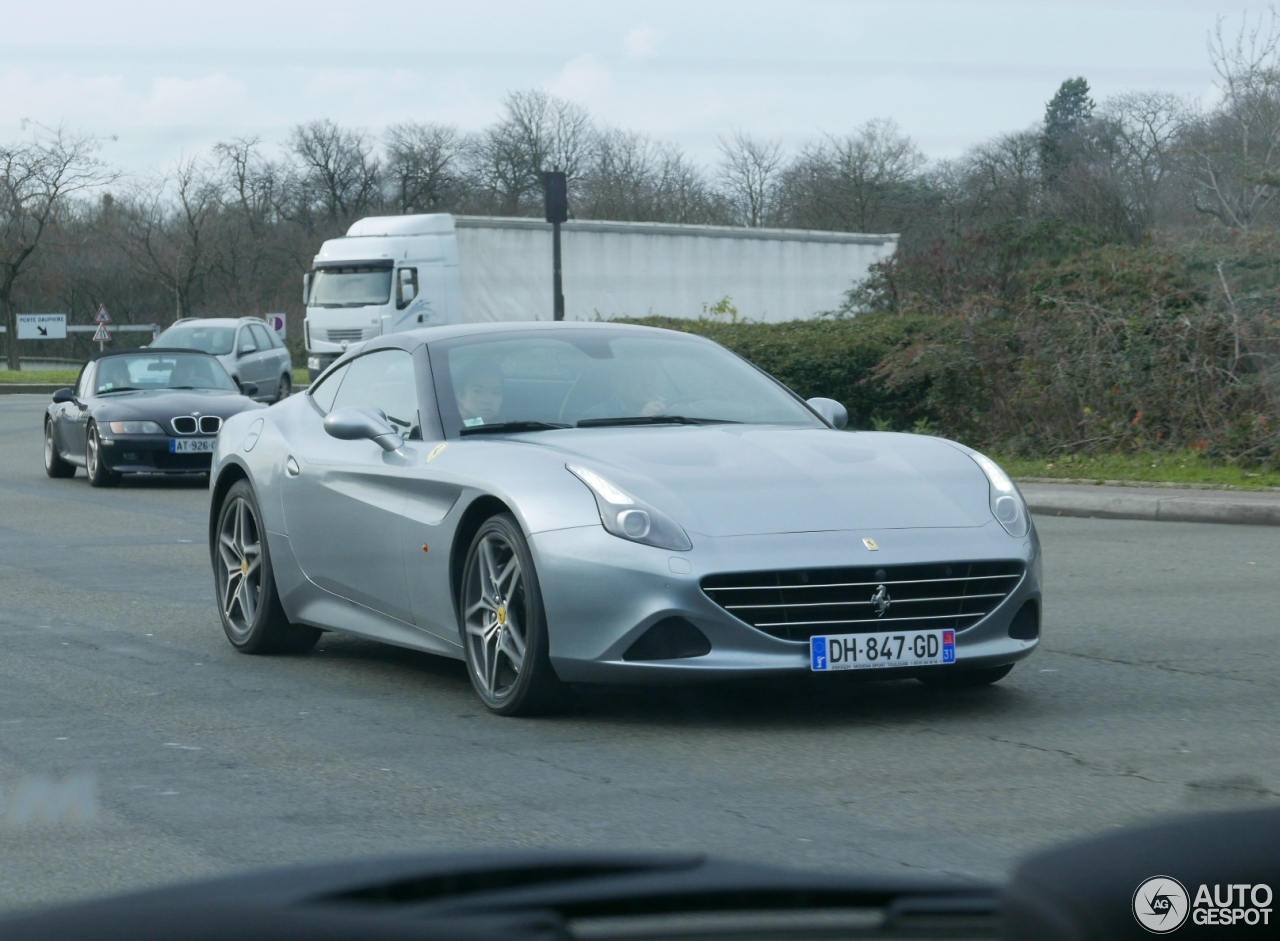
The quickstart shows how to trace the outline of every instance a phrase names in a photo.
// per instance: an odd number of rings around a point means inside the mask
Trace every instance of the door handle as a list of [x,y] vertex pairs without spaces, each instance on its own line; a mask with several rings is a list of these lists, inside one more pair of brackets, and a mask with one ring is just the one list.
[[286,458],[285,467],[286,475],[292,478],[296,478],[300,473],[300,467],[296,461],[292,456]]

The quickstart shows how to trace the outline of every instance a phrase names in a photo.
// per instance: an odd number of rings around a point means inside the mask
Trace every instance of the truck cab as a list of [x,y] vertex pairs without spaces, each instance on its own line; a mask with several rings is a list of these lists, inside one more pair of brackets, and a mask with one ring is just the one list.
[[461,322],[457,240],[453,217],[447,213],[363,218],[352,225],[344,237],[325,241],[304,278],[304,332],[308,371],[313,380],[351,345],[382,335],[428,326]]

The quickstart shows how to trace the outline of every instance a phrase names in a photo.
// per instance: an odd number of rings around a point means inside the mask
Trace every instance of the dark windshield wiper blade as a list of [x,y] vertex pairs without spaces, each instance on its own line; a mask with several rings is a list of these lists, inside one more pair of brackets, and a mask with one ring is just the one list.
[[145,391],[144,389],[137,387],[124,386],[100,391],[96,393],[98,396],[120,392]]
[[465,436],[481,434],[515,433],[533,431],[565,429],[571,427],[567,424],[536,421],[513,421],[500,423],[463,427],[458,434]]
[[575,426],[580,428],[635,425],[668,424],[701,425],[705,424],[742,423],[734,420],[710,418],[694,418],[677,415],[657,415],[655,416],[637,416],[589,419],[579,420]]

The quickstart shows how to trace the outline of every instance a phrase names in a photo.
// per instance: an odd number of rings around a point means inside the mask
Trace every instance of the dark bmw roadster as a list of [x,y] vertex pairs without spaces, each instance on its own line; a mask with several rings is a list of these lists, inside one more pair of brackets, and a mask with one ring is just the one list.
[[238,387],[215,356],[193,351],[152,348],[103,354],[83,366],[75,387],[57,390],[45,416],[44,466],[49,477],[72,477],[79,465],[85,468],[91,486],[114,486],[124,473],[208,473],[216,439],[224,420],[242,411],[264,407],[250,398],[258,391],[252,382]]

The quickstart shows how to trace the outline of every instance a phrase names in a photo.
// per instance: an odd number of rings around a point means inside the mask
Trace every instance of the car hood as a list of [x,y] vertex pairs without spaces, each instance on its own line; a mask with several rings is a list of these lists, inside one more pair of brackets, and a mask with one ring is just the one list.
[[109,415],[112,420],[161,418],[179,415],[189,415],[194,412],[225,418],[251,408],[259,408],[260,404],[236,392],[217,390],[172,390],[159,389],[117,393],[113,395],[96,397],[92,405],[95,416]]
[[566,463],[582,462],[676,519],[689,531],[716,537],[814,531],[976,527],[992,523],[987,476],[961,448],[942,439],[921,435],[733,425],[706,425],[564,430],[525,436],[523,440],[539,448],[556,450]]

